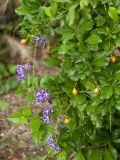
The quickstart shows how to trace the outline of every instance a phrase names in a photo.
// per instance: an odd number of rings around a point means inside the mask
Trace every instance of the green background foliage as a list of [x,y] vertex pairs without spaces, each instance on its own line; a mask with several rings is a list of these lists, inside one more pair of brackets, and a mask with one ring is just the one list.
[[[114,55],[115,45],[120,45],[120,30],[119,26],[120,18],[120,0],[51,0],[47,1],[31,0],[21,0],[21,6],[16,9],[16,13],[23,17],[20,25],[22,36],[27,37],[30,42],[32,42],[34,36],[46,37],[48,44],[52,42],[52,48],[51,50],[52,54],[44,63],[51,67],[59,66],[60,72],[55,76],[46,76],[41,78],[41,81],[36,77],[28,78],[22,85],[18,92],[24,94],[25,94],[27,90],[28,95],[26,102],[27,108],[23,108],[23,110],[10,116],[11,121],[18,123],[18,122],[23,123],[30,122],[30,126],[33,138],[36,142],[43,140],[47,144],[47,136],[54,133],[56,139],[62,150],[59,154],[57,154],[48,149],[48,156],[54,156],[59,160],[65,160],[71,157],[75,160],[83,160],[87,159],[94,160],[115,160],[120,150],[120,128],[119,124],[120,120],[120,60],[119,55],[115,63],[111,62],[110,57]],[[34,92],[39,88],[45,88],[50,92],[53,97],[53,105],[54,113],[52,116],[52,125],[47,125],[42,123],[42,107],[39,108],[39,113],[34,113],[27,107],[31,104],[34,104]],[[66,126],[62,120],[66,117],[70,118],[70,123]],[[94,94],[92,90],[97,87],[101,88],[99,94]],[[79,93],[75,96],[72,95],[72,90],[75,86]],[[13,119],[17,117],[20,121]],[[28,88],[32,88],[28,93]]]

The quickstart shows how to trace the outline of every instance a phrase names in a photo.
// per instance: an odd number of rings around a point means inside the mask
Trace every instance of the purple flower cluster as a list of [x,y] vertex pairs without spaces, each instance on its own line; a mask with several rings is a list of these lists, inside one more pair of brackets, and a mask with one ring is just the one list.
[[60,152],[61,148],[60,147],[55,145],[54,143],[54,139],[52,135],[51,134],[48,138],[48,142],[51,149],[55,150],[56,152]]
[[46,100],[51,99],[51,97],[49,93],[48,94],[47,90],[43,89],[41,89],[34,94],[36,98],[36,105],[40,105],[41,102],[45,102]]
[[49,114],[50,114],[54,112],[53,109],[49,109],[46,107],[45,106],[43,113],[43,122],[46,123],[50,123],[51,121],[50,117],[49,119]]
[[33,43],[36,44],[37,43],[43,46],[44,48],[46,41],[46,39],[45,38],[35,37],[34,36]]
[[26,76],[24,72],[26,71],[24,70],[28,70],[29,72],[30,67],[30,63],[26,63],[28,64],[19,65],[18,64],[16,68],[18,75],[18,79],[21,80],[25,80],[26,78]]

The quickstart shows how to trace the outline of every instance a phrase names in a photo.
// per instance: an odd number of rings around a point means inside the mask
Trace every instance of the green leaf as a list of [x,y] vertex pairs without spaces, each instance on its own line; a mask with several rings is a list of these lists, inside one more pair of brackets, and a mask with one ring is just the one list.
[[67,156],[66,152],[64,151],[62,151],[58,154],[57,159],[58,160],[66,160]]
[[42,157],[44,156],[40,157],[42,156],[35,156],[35,158],[31,160],[46,160],[46,156]]
[[86,109],[86,111],[88,115],[93,115],[91,114],[95,113],[96,109],[96,106],[92,105],[88,105]]
[[32,131],[32,136],[33,140],[37,143],[41,140],[44,133],[43,128],[41,131],[40,127],[41,123],[39,118],[35,117],[31,119],[33,120],[30,121],[30,127]]
[[81,104],[85,103],[86,99],[87,98],[83,95],[76,95],[78,96],[73,96],[73,98],[71,99],[74,106],[76,106],[80,107]]
[[52,3],[50,10],[53,16],[54,15],[55,15],[57,11],[57,3],[55,2],[56,3]]
[[96,7],[98,3],[98,0],[91,0],[91,4],[93,8],[97,8]]
[[115,93],[119,95],[120,95],[120,85],[116,85],[115,88]]
[[59,54],[65,55],[63,54],[65,54],[71,49],[76,46],[75,45],[75,44],[70,42],[68,43],[62,44],[60,48],[59,49]]
[[29,14],[30,11],[29,11],[27,7],[23,6],[22,7],[16,8],[15,11],[18,15],[24,15]]
[[100,36],[96,34],[93,34],[89,36],[85,41],[86,43],[91,44],[97,44],[102,42],[102,40]]
[[61,62],[62,61],[55,57],[50,56],[52,57],[50,57],[46,59],[45,59],[43,63],[48,66],[51,67],[59,66]]
[[120,143],[120,139],[117,139],[112,142],[116,143]]
[[105,22],[105,18],[103,16],[99,16],[95,18],[98,28],[100,26],[103,26]]
[[81,24],[80,24],[79,28],[79,32],[82,33],[83,33],[92,29],[93,23],[94,22],[89,22],[85,21]]
[[114,160],[112,156],[112,155],[108,149],[107,148],[104,152],[103,156],[103,160],[109,160],[107,159],[111,160]]
[[96,57],[97,58],[93,60],[95,61],[93,61],[95,66],[98,67],[103,67],[108,65],[108,61],[106,61],[105,57],[100,57],[102,58]]
[[95,150],[95,152],[94,150],[90,156],[89,160],[102,160],[102,156],[100,154],[98,150]]
[[111,153],[114,159],[115,160],[116,160],[118,156],[118,152],[117,151],[113,146],[109,146],[109,150]]
[[117,9],[114,7],[109,7],[108,14],[112,19],[114,22],[118,22],[118,16]]
[[25,106],[22,110],[22,113],[21,114],[26,117],[29,117],[31,115],[31,111],[30,108],[26,107]]
[[75,160],[85,160],[85,158],[81,151],[78,153],[77,154],[74,159]]
[[51,10],[50,12],[50,7],[44,7],[43,9],[45,14],[49,17],[52,17]]
[[101,99],[108,99],[112,96],[113,92],[113,87],[111,86],[107,86],[109,87],[105,87],[101,89],[101,96],[100,94]]
[[70,27],[74,22],[75,18],[75,9],[69,9],[69,11],[66,17],[67,20]]
[[10,63],[7,67],[9,72],[12,74],[15,74],[16,72],[16,66],[11,64]]
[[40,119],[36,117],[34,117],[30,122],[30,127],[33,132],[37,132],[39,130],[40,126],[41,122],[40,124]]
[[115,74],[115,78],[116,80],[120,80],[120,70],[118,70]]
[[71,61],[68,57],[64,60],[63,67],[65,71],[69,71],[69,70],[72,66],[72,62]]
[[9,103],[8,102],[4,100],[0,100],[0,110],[3,110],[4,111],[8,109],[9,105]]
[[67,2],[71,2],[71,0],[63,0],[65,1],[61,0],[54,0],[52,1],[58,2],[62,2],[63,3]]
[[86,6],[88,6],[89,2],[89,0],[80,0],[80,8],[82,9]]
[[9,115],[8,120],[16,124],[23,124],[27,123],[28,119],[27,117],[23,116],[21,112],[16,112],[18,113],[11,113],[13,114]]

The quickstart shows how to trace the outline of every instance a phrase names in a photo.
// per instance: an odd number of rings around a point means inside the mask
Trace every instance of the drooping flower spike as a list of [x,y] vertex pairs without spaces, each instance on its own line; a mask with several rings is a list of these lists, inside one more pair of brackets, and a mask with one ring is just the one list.
[[48,143],[51,149],[55,150],[56,152],[60,152],[61,148],[60,147],[55,145],[54,142],[54,138],[51,134],[48,138]]

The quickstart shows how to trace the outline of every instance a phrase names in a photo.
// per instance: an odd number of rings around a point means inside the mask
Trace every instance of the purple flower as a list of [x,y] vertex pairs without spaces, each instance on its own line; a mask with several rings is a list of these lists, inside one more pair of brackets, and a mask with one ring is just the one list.
[[48,116],[44,116],[43,118],[43,122],[46,123],[50,123],[51,121],[49,117]]
[[25,64],[23,66],[25,67],[23,68],[29,70],[30,68],[30,63]]
[[36,98],[36,105],[38,105],[42,102],[45,102],[48,98],[49,100],[50,96],[48,92],[46,91],[48,90],[42,89],[41,89],[34,94]]
[[48,138],[48,142],[51,149],[55,150],[56,152],[60,152],[61,148],[59,146],[55,146],[54,141],[54,139],[52,135],[51,134]]
[[51,134],[48,138],[48,141],[51,142],[51,141],[54,142],[54,138]]
[[56,152],[60,152],[61,148],[58,146],[56,146],[55,149]]
[[54,111],[55,110],[51,109],[50,108],[49,113],[53,113]]
[[16,68],[18,75],[18,79],[21,80],[25,80],[26,78],[26,74],[25,76],[24,70],[29,70],[30,68],[30,63],[27,64],[19,65],[16,66]]
[[35,45],[38,41],[39,43],[40,38],[38,37],[34,37],[33,42]]
[[44,109],[43,114],[46,115],[50,114],[49,113],[49,109],[47,107],[45,108]]
[[33,42],[35,45],[37,43],[43,46],[44,47],[46,42],[46,38],[34,37]]
[[48,123],[52,122],[51,121],[50,117],[49,119],[49,114],[53,113],[53,110],[51,109],[47,109],[49,108],[45,107],[43,113],[43,122]]
[[46,41],[46,39],[44,38],[39,40],[39,44],[41,44],[44,48]]
[[48,102],[49,102],[50,105],[52,105],[52,98],[50,98]]

